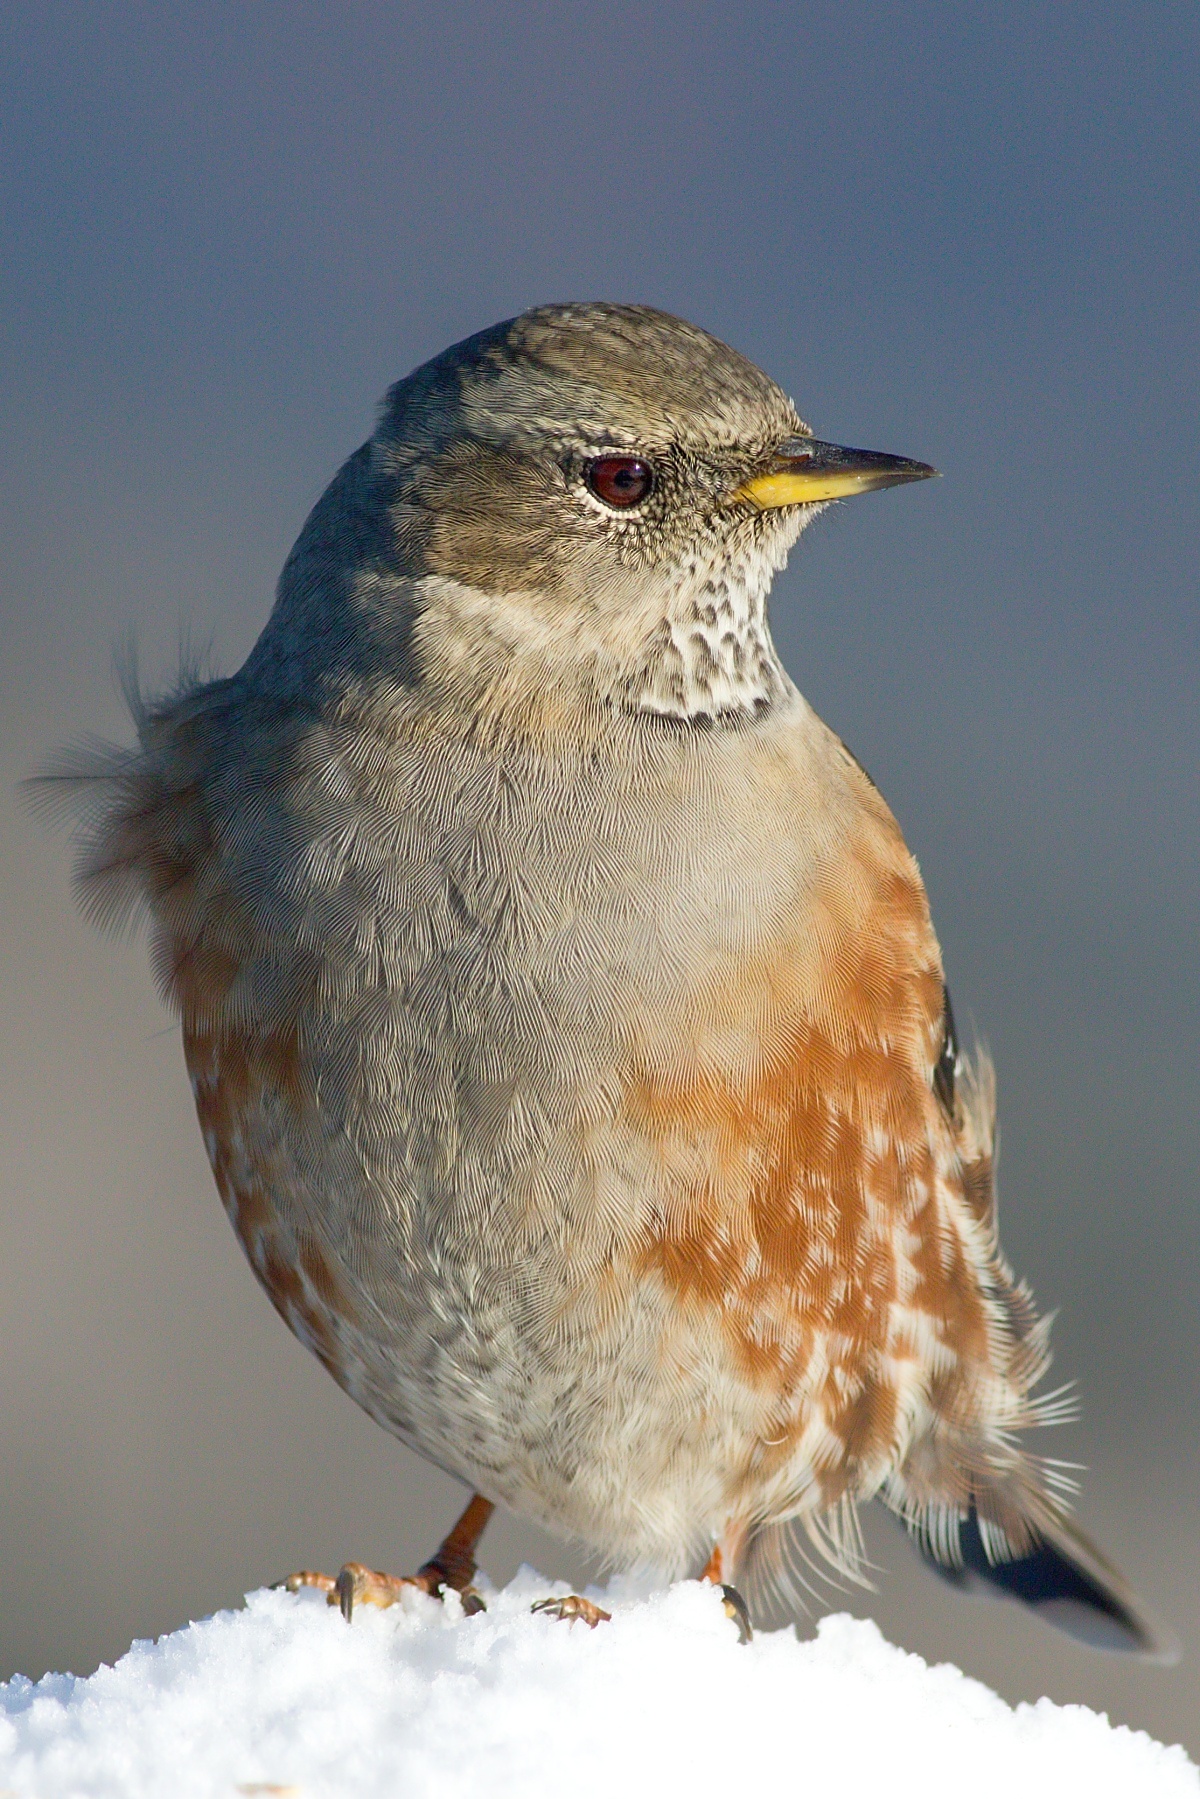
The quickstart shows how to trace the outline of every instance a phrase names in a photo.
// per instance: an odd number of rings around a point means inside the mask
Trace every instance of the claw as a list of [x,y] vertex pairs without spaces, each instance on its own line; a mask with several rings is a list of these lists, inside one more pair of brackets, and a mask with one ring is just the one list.
[[739,1592],[731,1585],[721,1583],[720,1590],[726,1615],[734,1621],[738,1628],[740,1642],[745,1645],[753,1640],[753,1631],[746,1602]]
[[344,1565],[328,1595],[328,1604],[338,1604],[347,1623],[351,1621],[355,1607],[366,1604],[384,1608],[397,1603],[406,1589],[422,1589],[422,1583],[417,1580],[394,1577],[368,1568],[360,1563],[352,1562]]
[[611,1620],[611,1614],[581,1595],[571,1594],[563,1597],[548,1598],[533,1605],[531,1611],[572,1623],[578,1619],[586,1623],[593,1630],[599,1622]]

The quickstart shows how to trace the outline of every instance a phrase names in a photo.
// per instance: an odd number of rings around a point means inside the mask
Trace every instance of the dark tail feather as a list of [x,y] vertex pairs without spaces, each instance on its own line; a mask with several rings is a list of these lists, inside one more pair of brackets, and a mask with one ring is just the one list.
[[[1178,1658],[1179,1648],[1172,1636],[1151,1621],[1121,1577],[1080,1531],[1064,1520],[1054,1531],[1054,1540],[1046,1533],[1028,1551],[1010,1560],[990,1559],[974,1507],[957,1525],[957,1544],[939,1542],[936,1549],[928,1537],[916,1534],[917,1545],[924,1560],[946,1580],[963,1591],[995,1591],[1025,1603],[1066,1634],[1095,1648],[1134,1654],[1154,1661],[1171,1662]],[[940,1559],[950,1551],[953,1560]]]

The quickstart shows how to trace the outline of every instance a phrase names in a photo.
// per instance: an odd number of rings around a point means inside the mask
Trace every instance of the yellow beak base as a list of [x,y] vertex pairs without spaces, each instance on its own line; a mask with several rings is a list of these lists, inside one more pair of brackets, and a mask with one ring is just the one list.
[[741,484],[733,497],[765,510],[803,504],[817,504],[912,481],[930,478],[939,472],[930,465],[886,453],[860,450],[807,438],[793,438],[782,444],[765,469]]

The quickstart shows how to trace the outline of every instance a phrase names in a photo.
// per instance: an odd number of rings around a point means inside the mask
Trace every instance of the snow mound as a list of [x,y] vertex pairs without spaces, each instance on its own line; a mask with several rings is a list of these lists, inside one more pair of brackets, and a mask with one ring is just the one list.
[[530,1613],[530,1602],[556,1589],[526,1569],[505,1590],[489,1593],[487,1613],[467,1617],[454,1596],[443,1606],[419,1594],[387,1612],[361,1610],[350,1626],[315,1593],[255,1592],[240,1611],[226,1611],[131,1651],[86,1679],[57,1675],[0,1686],[0,1789],[24,1799],[154,1799],[287,1793],[308,1799],[405,1795],[404,1799],[561,1795],[637,1796],[836,1793],[839,1799],[951,1799],[1088,1793],[1090,1799],[1200,1797],[1200,1773],[1180,1748],[1167,1748],[1079,1706],[1009,1705],[950,1665],[933,1667],[886,1642],[873,1624],[842,1615],[824,1618],[814,1639],[799,1641],[793,1629],[763,1634],[743,1647],[714,1590],[693,1581],[647,1595],[619,1583],[597,1596],[614,1616],[595,1630]]

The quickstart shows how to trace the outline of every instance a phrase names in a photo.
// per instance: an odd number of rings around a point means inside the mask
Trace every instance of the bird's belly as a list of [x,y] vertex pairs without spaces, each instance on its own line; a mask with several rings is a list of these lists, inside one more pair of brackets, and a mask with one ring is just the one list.
[[708,1074],[669,1084],[646,1071],[615,1085],[607,1116],[578,1117],[506,1159],[506,1190],[487,1189],[498,1163],[462,1154],[438,1203],[389,1212],[367,1191],[356,1209],[344,1167],[296,1151],[295,1106],[281,1052],[190,1038],[189,1059],[202,1126],[225,1205],[256,1273],[291,1328],[370,1414],[437,1464],[515,1510],[618,1561],[682,1569],[735,1517],[756,1522],[826,1507],[847,1490],[872,1491],[888,1473],[905,1435],[903,1414],[921,1380],[914,1361],[906,1379],[886,1353],[904,1240],[898,1212],[913,1209],[895,1187],[896,1167],[849,1142],[830,1069],[815,1095],[760,1070],[758,1081]]

